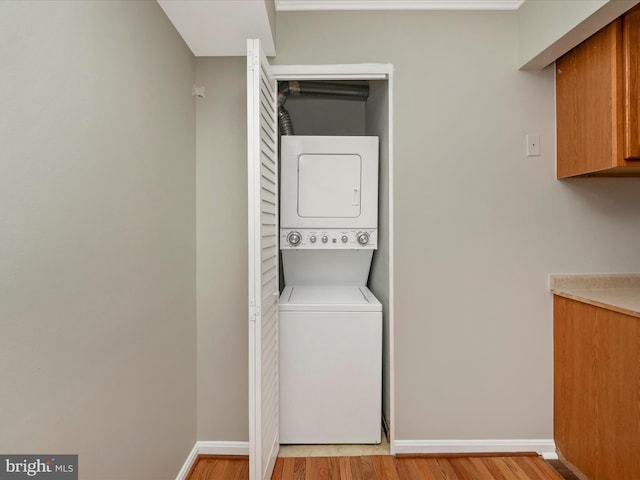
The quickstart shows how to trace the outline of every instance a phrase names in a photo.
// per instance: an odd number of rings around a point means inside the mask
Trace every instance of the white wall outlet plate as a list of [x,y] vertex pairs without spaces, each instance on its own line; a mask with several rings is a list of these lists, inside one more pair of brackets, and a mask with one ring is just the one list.
[[528,157],[536,156],[540,156],[540,134],[526,134],[526,153]]

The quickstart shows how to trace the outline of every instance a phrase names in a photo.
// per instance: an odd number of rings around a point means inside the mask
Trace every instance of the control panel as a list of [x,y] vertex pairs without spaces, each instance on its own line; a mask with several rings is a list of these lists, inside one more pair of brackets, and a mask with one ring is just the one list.
[[377,229],[359,229],[355,230],[331,229],[317,230],[319,229],[280,229],[280,249],[377,249]]

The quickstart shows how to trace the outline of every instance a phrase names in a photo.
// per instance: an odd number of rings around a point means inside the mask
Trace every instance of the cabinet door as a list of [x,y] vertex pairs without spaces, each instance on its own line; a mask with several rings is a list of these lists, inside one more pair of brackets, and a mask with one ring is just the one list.
[[594,480],[640,479],[640,408],[638,398],[640,387],[640,323],[639,318],[555,295],[554,300],[554,438],[558,451],[588,478]]
[[623,142],[624,136],[621,131],[624,119],[623,111],[622,20],[616,20],[556,61],[557,150],[557,177],[561,178],[606,170],[616,166],[622,158]]
[[640,107],[640,83],[639,79],[640,73],[640,7],[636,7],[626,14],[623,18],[623,40],[625,79],[625,136],[624,155],[625,159],[640,159],[640,121],[639,117]]

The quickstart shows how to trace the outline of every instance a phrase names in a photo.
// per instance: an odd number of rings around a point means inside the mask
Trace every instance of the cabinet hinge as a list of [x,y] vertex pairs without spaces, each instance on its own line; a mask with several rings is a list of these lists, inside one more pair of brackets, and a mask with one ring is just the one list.
[[259,64],[258,58],[254,57],[256,56],[251,56],[249,59],[249,70],[251,71],[255,71]]
[[255,323],[256,319],[260,314],[260,307],[255,305],[255,301],[250,301],[249,304],[249,321]]

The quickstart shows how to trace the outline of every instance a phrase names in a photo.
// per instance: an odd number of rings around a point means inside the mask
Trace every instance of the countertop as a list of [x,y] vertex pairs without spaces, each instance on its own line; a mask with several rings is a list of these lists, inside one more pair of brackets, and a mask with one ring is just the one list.
[[553,294],[599,307],[640,318],[640,274],[555,274],[550,276],[550,286]]

